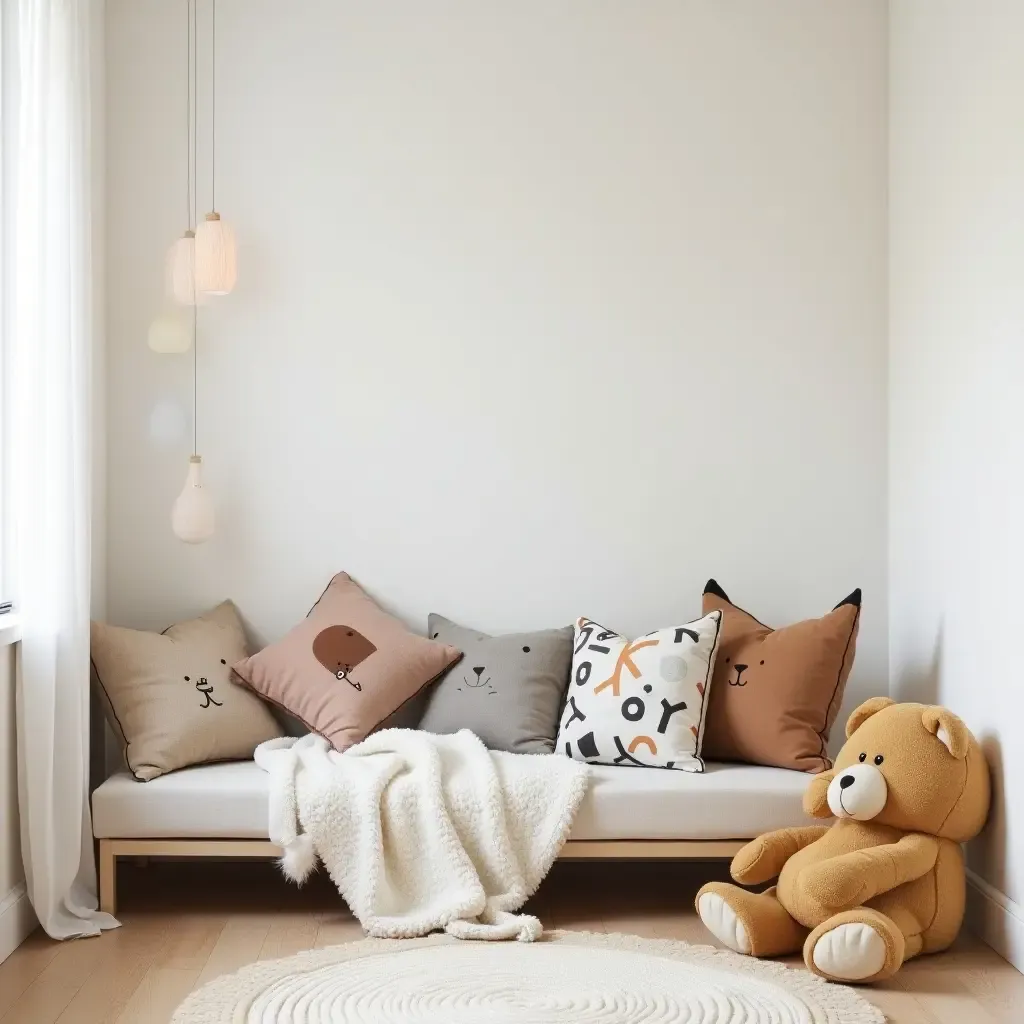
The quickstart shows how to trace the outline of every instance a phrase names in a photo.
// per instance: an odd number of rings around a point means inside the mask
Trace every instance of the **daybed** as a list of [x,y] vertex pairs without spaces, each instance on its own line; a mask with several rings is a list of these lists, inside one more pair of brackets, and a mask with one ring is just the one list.
[[[708,764],[704,774],[649,768],[592,766],[592,782],[561,855],[563,859],[715,859],[731,857],[746,840],[768,830],[808,823],[802,808],[802,795],[811,778],[807,774],[784,769],[734,764]],[[93,825],[100,847],[100,898],[102,910],[116,912],[116,869],[118,857],[137,856],[272,858],[280,852],[268,839],[268,776],[253,761],[211,764],[175,771],[143,784],[126,771],[112,775],[93,793]]]

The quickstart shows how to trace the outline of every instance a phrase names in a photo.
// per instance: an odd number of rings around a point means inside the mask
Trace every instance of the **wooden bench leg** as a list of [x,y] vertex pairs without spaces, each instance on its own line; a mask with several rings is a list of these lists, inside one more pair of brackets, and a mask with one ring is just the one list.
[[112,841],[101,839],[99,845],[99,896],[100,910],[112,915],[116,914],[117,906],[117,895],[116,856]]

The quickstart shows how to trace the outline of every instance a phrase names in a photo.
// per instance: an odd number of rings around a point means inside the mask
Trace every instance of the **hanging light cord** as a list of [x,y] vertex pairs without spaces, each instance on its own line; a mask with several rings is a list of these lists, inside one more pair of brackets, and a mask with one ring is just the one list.
[[192,68],[192,0],[188,0],[186,4],[186,39],[187,61],[186,96],[186,218],[188,230],[192,228],[192,194],[191,190],[192,168],[191,136]]
[[216,0],[212,0],[211,64],[211,210],[216,211],[215,191],[216,177],[215,169],[216,153],[216,39],[217,7]]
[[[191,143],[193,180],[197,180],[197,142],[198,90],[197,75],[198,53],[197,31],[198,13],[194,0],[189,0],[191,15],[190,61],[192,76],[192,96],[190,106],[190,139]],[[197,397],[198,297],[195,276],[195,251],[193,250],[192,314],[193,326],[193,456],[198,456],[197,434],[198,405]],[[196,189],[192,194],[192,213],[193,221],[198,227],[198,216],[196,208]]]

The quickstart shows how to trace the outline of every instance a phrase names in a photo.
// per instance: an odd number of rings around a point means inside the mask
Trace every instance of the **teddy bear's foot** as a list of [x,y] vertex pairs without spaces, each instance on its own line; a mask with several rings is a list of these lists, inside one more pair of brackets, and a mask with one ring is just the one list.
[[717,939],[733,951],[747,955],[751,953],[750,941],[744,926],[723,896],[713,890],[707,891],[702,890],[696,901],[698,913],[702,921]]
[[895,974],[904,961],[905,949],[905,936],[890,918],[873,909],[863,907],[835,915],[812,931],[804,945],[804,961],[811,971],[829,980],[864,983],[882,980]]
[[759,894],[725,883],[714,882],[706,885],[699,891],[695,903],[701,920],[717,939],[735,952],[760,957],[781,955],[799,950],[807,933],[788,913],[777,900],[774,888]]

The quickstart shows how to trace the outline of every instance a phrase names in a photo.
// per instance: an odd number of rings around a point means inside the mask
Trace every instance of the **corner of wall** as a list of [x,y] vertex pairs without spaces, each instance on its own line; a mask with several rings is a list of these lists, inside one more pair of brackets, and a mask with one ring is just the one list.
[[24,881],[14,886],[0,901],[0,962],[6,959],[37,927],[38,922],[30,903]]
[[968,868],[967,875],[968,884],[966,916],[965,921],[967,927],[1017,969],[1024,974],[1024,908]]

